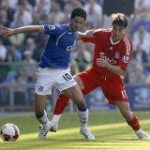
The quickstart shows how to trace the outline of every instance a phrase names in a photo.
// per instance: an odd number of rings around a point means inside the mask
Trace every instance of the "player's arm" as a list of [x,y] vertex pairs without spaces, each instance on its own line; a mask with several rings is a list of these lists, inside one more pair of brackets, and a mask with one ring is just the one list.
[[93,35],[95,30],[93,29],[94,30],[89,30],[83,33],[84,32],[78,32],[78,39],[76,40],[82,40],[82,38],[91,38],[95,36]]
[[96,62],[98,66],[105,68],[112,73],[113,73],[117,75],[119,75],[119,76],[124,74],[128,66],[130,59],[131,56],[130,49],[127,49],[122,52],[126,52],[125,53],[121,55],[119,60],[118,60],[116,65],[112,65],[108,60],[100,57],[101,58],[97,58]]
[[29,25],[31,26],[26,26],[12,29],[12,28],[1,27],[0,30],[0,36],[7,38],[8,37],[15,34],[23,33],[38,32],[44,32],[44,30],[43,25]]
[[110,64],[109,63],[106,67],[107,70],[117,75],[119,75],[119,76],[124,74],[125,73],[125,69],[124,71],[120,66],[115,66]]
[[97,58],[96,62],[99,67],[101,67],[105,68],[109,71],[119,76],[123,74],[124,74],[125,70],[120,67],[121,66],[116,66],[111,64],[106,60],[102,58]]
[[97,43],[97,37],[95,36],[94,35],[93,31],[95,30],[88,30],[90,31],[86,31],[85,33],[79,33],[78,39],[76,40],[83,42],[87,42],[95,44]]

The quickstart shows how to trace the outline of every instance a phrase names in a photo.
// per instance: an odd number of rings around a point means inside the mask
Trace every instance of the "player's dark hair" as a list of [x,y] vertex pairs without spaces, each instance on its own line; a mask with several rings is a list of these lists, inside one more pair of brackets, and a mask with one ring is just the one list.
[[112,25],[116,25],[125,27],[125,29],[128,25],[128,22],[124,14],[122,13],[115,13],[117,14],[113,14],[111,15],[112,19]]
[[76,8],[72,11],[71,15],[71,19],[75,18],[76,16],[84,18],[85,21],[86,19],[86,15],[87,17],[86,12],[84,9],[80,8]]

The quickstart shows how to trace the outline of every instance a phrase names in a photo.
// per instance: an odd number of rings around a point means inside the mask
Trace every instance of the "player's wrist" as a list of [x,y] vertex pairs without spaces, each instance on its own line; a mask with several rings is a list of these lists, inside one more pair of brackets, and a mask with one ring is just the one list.
[[109,69],[111,66],[112,65],[107,62],[105,66],[106,69]]

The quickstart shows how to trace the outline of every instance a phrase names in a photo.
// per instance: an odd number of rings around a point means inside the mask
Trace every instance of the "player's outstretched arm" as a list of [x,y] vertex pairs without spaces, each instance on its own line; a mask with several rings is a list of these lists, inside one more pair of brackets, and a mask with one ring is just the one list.
[[83,38],[90,38],[95,37],[93,35],[95,30],[93,29],[94,30],[89,30],[83,33],[82,32],[78,32],[78,40],[82,39]]
[[43,26],[41,25],[31,25],[29,26],[25,26],[17,28],[11,29],[13,28],[1,27],[0,28],[0,36],[6,38],[12,35],[22,33],[38,32],[44,32]]

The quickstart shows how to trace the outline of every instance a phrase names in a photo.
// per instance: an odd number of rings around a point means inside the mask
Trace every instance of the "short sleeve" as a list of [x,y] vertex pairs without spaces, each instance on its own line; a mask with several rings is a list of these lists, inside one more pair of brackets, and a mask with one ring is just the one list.
[[95,44],[97,43],[97,38],[95,37],[91,37],[89,38],[82,38],[83,43],[84,42],[87,42]]
[[126,70],[128,66],[130,59],[130,55],[123,55],[119,61],[118,60],[118,65],[124,70]]
[[132,50],[132,46],[131,43],[127,40],[125,40],[125,45],[123,49],[122,47],[122,51],[123,53],[121,55],[120,60],[119,58],[118,64],[122,69],[126,70],[131,59],[132,52],[131,54]]
[[45,34],[49,34],[49,35],[57,33],[59,29],[58,26],[54,25],[50,25],[46,24],[42,27],[44,28],[44,32]]
[[[83,42],[89,42],[95,44],[97,43],[97,38],[94,36],[93,37],[84,37],[84,38],[81,38]],[[86,31],[87,32],[91,30]],[[93,35],[95,35],[93,34]]]

